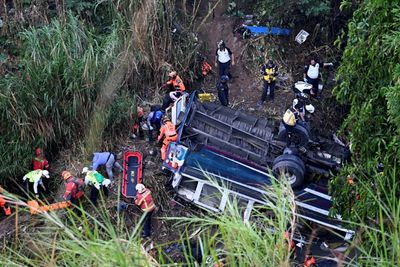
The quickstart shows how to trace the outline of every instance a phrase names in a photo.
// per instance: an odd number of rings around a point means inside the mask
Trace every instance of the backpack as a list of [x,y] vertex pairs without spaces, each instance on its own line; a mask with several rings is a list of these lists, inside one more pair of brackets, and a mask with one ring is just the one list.
[[287,109],[284,115],[283,116],[283,121],[286,125],[291,126],[295,126],[296,124],[296,117],[292,110],[291,109]]

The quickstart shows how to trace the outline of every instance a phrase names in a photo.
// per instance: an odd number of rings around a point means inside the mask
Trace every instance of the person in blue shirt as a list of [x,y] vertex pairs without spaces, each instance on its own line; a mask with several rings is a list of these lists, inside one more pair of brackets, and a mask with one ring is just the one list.
[[157,136],[159,132],[161,127],[162,122],[162,118],[164,114],[164,112],[156,106],[155,107],[151,107],[151,111],[148,116],[147,118],[147,122],[149,129],[149,140],[150,142],[154,141],[153,136],[153,129],[154,131],[155,129]]
[[107,174],[110,180],[112,181],[113,179],[113,173],[112,168],[117,168],[122,173],[123,169],[121,165],[117,162],[117,158],[115,154],[111,152],[95,152],[94,154],[93,152],[92,169],[94,171],[96,171],[99,166],[105,165]]

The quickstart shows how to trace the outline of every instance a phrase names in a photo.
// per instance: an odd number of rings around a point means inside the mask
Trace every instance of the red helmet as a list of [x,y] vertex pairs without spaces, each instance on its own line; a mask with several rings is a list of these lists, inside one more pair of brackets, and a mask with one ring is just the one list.
[[35,151],[35,155],[38,156],[42,154],[42,152],[41,148],[36,148]]
[[73,176],[72,175],[71,173],[67,171],[63,171],[61,174],[61,175],[65,181],[66,180],[68,179]]

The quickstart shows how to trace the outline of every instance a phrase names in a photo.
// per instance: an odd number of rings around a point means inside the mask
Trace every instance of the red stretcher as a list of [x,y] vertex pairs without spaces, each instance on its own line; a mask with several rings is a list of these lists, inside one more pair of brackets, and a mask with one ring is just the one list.
[[132,198],[136,196],[136,185],[142,181],[142,154],[138,151],[130,152],[125,152],[124,156],[123,167],[123,176],[122,191],[122,195],[127,198]]

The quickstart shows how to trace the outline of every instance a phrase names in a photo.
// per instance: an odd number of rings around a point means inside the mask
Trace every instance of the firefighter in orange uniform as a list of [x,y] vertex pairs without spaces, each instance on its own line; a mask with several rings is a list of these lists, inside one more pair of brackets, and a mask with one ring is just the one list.
[[179,77],[175,71],[173,71],[168,74],[168,80],[166,83],[167,87],[171,90],[169,91],[174,91],[178,89],[181,92],[185,91],[185,86],[181,78]]
[[157,140],[158,142],[163,138],[164,134],[165,136],[161,150],[161,156],[162,160],[166,160],[166,154],[168,146],[171,141],[173,142],[177,140],[177,133],[174,125],[169,118],[165,117],[163,120],[164,124],[162,126],[160,130],[160,133]]
[[33,170],[40,170],[38,169],[44,170],[48,169],[49,165],[47,160],[44,156],[41,148],[36,148],[35,151],[35,157],[33,160]]
[[[2,208],[3,209],[6,216],[12,215],[11,214],[11,208],[6,205],[7,201],[1,196],[3,195],[0,195],[0,208]],[[0,194],[4,193],[3,192],[3,189],[0,185]]]
[[153,201],[152,195],[150,190],[146,188],[143,184],[140,183],[136,185],[136,191],[137,191],[136,195],[135,204],[139,206],[141,210],[145,213],[145,217],[143,221],[143,232],[142,237],[147,238],[145,237],[150,237],[151,233],[151,221],[152,215],[156,207]]

